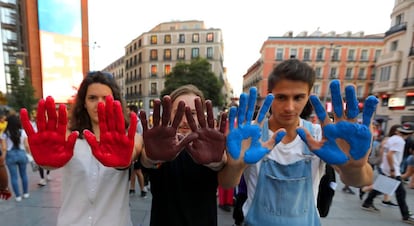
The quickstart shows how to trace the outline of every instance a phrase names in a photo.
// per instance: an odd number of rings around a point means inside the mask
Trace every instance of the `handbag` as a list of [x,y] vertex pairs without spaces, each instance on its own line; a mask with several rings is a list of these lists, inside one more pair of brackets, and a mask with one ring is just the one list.
[[39,166],[37,164],[34,160],[34,159],[31,154],[27,153],[26,154],[26,155],[31,166],[33,172],[35,172],[39,170]]

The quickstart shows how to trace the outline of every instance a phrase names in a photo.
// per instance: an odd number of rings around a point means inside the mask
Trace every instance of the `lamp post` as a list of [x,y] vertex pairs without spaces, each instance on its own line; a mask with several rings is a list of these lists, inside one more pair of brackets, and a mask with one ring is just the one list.
[[326,109],[327,105],[327,100],[329,92],[329,83],[331,76],[332,64],[331,66],[334,55],[333,52],[336,48],[340,48],[342,46],[340,45],[335,45],[335,47],[333,42],[330,43],[329,53],[329,57],[327,63],[328,63],[327,74],[324,80],[326,81],[326,86],[325,93],[324,97],[323,102],[325,106]]

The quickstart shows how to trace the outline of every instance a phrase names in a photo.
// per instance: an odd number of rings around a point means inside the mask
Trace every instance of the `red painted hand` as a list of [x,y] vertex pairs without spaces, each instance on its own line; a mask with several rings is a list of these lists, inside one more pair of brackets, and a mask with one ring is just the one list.
[[207,164],[222,161],[224,152],[226,145],[225,137],[224,132],[225,132],[227,115],[226,113],[222,113],[219,127],[221,128],[217,129],[215,127],[214,116],[213,112],[212,103],[210,100],[206,100],[207,116],[207,123],[204,113],[203,107],[200,99],[196,97],[195,101],[195,105],[197,114],[197,118],[199,123],[199,127],[197,127],[190,108],[186,106],[186,112],[187,121],[191,129],[194,133],[198,134],[198,138],[194,140],[186,146],[188,152],[196,163],[201,164]]
[[100,103],[98,105],[98,114],[100,134],[100,141],[98,142],[94,134],[88,130],[83,131],[84,136],[91,147],[93,155],[104,165],[108,167],[124,168],[129,166],[131,163],[134,146],[134,139],[136,131],[137,119],[136,114],[132,112],[130,115],[130,124],[127,135],[125,131],[125,127],[124,118],[121,105],[119,101],[114,101],[112,96],[106,96],[106,104]]
[[170,161],[174,159],[184,147],[187,144],[196,138],[198,134],[191,134],[179,140],[177,136],[177,128],[184,114],[185,106],[184,102],[180,102],[172,124],[170,126],[171,110],[171,100],[169,96],[164,96],[162,103],[163,110],[162,115],[162,121],[160,125],[160,110],[161,100],[154,100],[153,123],[153,127],[149,129],[145,111],[140,111],[140,117],[143,129],[143,137],[145,148],[145,153],[148,158],[154,161]]
[[6,200],[10,198],[12,194],[11,193],[8,189],[9,188],[1,190],[0,191],[0,199]]
[[27,110],[23,107],[20,111],[22,125],[27,135],[31,153],[36,163],[41,166],[45,166],[54,168],[58,168],[63,166],[70,160],[73,155],[73,151],[74,145],[78,136],[78,132],[76,131],[72,132],[66,140],[67,114],[65,105],[59,105],[59,114],[57,115],[53,98],[49,96],[45,100],[41,99],[38,103],[37,117],[36,121],[37,127],[37,133],[31,125]]

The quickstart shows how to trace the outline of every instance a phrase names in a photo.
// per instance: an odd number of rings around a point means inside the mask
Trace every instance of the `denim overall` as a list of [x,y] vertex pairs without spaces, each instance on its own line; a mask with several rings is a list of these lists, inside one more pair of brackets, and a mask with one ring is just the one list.
[[[252,225],[265,226],[269,225],[286,226],[321,226],[320,219],[316,207],[314,199],[312,183],[312,173],[311,162],[312,154],[306,146],[302,153],[305,157],[301,160],[287,165],[280,164],[275,161],[265,157],[262,161],[256,187],[255,194],[245,220],[245,224],[249,226]],[[268,139],[268,124],[266,120],[261,137],[264,140]],[[312,133],[311,124],[304,120],[304,126]]]

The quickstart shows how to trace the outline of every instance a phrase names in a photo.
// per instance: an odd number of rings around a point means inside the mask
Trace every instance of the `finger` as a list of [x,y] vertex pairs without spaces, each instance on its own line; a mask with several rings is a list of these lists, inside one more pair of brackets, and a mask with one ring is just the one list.
[[207,123],[209,128],[215,128],[214,116],[212,103],[211,100],[207,100],[206,103],[207,119]]
[[192,131],[195,132],[197,129],[197,127],[194,119],[192,115],[192,113],[190,107],[186,106],[185,109],[185,113],[187,120],[187,122]]
[[139,116],[140,120],[143,130],[143,132],[146,132],[148,129],[148,124],[146,116],[146,113],[143,109],[141,112],[140,110]]
[[188,144],[198,138],[198,133],[195,133],[193,132],[187,135],[181,140],[180,141],[177,145],[176,147],[177,149],[175,150],[180,150],[184,148]]
[[376,97],[371,95],[372,96],[367,97],[367,98],[365,101],[363,111],[363,121],[362,123],[367,126],[371,125],[372,119],[376,110],[377,105],[379,101],[378,100]]
[[106,122],[105,106],[104,103],[100,102],[99,104],[98,102],[98,122],[101,134],[106,133],[108,130]]
[[267,113],[268,113],[272,103],[274,99],[274,95],[272,94],[268,94],[265,99],[258,113],[256,118],[258,123],[261,124]]
[[227,118],[227,113],[223,112],[221,115],[220,120],[219,131],[224,134],[226,131],[226,126],[227,122],[226,124]]
[[254,112],[255,110],[255,106],[257,95],[257,91],[256,87],[251,87],[249,91],[249,94],[247,106],[246,120],[248,123],[252,121]]
[[281,142],[282,140],[286,135],[286,130],[284,129],[280,129],[276,131],[274,139],[275,140],[275,144],[277,144]]
[[[114,100],[112,96],[111,95],[107,95],[105,99],[106,120],[103,122],[106,122],[108,131],[114,131],[116,127],[115,124],[115,117],[116,117],[114,113]],[[121,121],[117,121],[117,123],[124,122],[123,118]]]
[[235,120],[237,112],[237,107],[233,106],[230,108],[229,115],[229,131],[232,131],[234,128]]
[[20,119],[23,127],[28,137],[29,137],[36,133],[35,132],[29,118],[28,114],[27,109],[23,108],[21,108],[20,113]]
[[98,142],[95,135],[90,131],[86,129],[83,131],[83,135],[86,140],[90,146],[92,150],[97,150],[99,146]]
[[308,134],[304,128],[302,128],[300,127],[296,129],[296,131],[299,136],[306,145],[308,145]]
[[67,151],[68,150],[69,150],[73,152],[75,143],[76,143],[76,141],[77,137],[78,139],[79,133],[78,131],[74,131],[70,133],[67,139],[67,142],[65,146]]
[[56,129],[57,121],[57,117],[56,108],[54,100],[51,96],[48,96],[46,99],[46,104],[47,118],[46,129],[50,131],[55,131]]
[[238,112],[237,113],[237,121],[238,127],[241,127],[243,124],[245,120],[246,108],[248,96],[246,93],[242,93],[240,96]]
[[198,121],[201,128],[206,128],[206,122],[205,118],[204,111],[200,98],[195,98],[194,103],[195,103],[195,107]]
[[347,119],[355,119],[358,115],[359,113],[358,102],[355,91],[355,87],[352,85],[350,85],[345,88],[346,102]]
[[327,114],[324,107],[323,107],[321,102],[317,96],[313,95],[311,95],[310,98],[311,103],[314,109],[316,114],[322,125],[327,124],[330,122],[329,117],[328,119]]
[[153,127],[158,127],[160,123],[160,114],[161,100],[157,99],[155,100],[154,101],[153,119]]
[[169,96],[165,96],[163,99],[162,104],[163,109],[162,112],[162,126],[168,126],[170,120],[171,114],[171,98]]
[[60,104],[59,107],[58,112],[59,112],[58,116],[57,133],[65,135],[66,134],[67,126],[68,118],[67,120],[67,115],[66,106],[64,104]]
[[332,102],[335,114],[336,117],[341,118],[343,115],[343,102],[341,94],[340,84],[339,80],[334,79],[330,84],[330,88],[331,92]]
[[[129,140],[134,140],[136,132],[138,120],[136,115],[135,112],[131,112],[130,115],[130,124],[128,130],[128,136]],[[122,130],[122,131],[126,131],[124,130],[126,129]],[[124,124],[123,122],[122,124]]]
[[46,130],[46,110],[45,101],[44,99],[40,99],[38,103],[38,106],[36,118],[37,130],[38,132],[42,132]]
[[[115,117],[109,118],[108,119],[108,120],[113,122],[116,125],[114,125],[117,132],[121,134],[125,134],[125,119],[123,113],[121,104],[119,101],[115,101],[113,106],[114,110]],[[129,128],[131,128],[131,126],[135,126],[135,128],[136,129],[137,123],[136,115],[133,111],[130,112],[133,113],[135,120],[131,118],[131,116],[132,114],[130,114],[130,126]],[[135,130],[133,131],[135,132],[137,130]]]
[[185,111],[185,103],[182,101],[181,100],[178,104],[178,106],[173,120],[172,127],[177,129],[181,121]]

